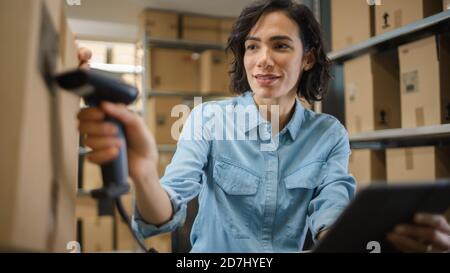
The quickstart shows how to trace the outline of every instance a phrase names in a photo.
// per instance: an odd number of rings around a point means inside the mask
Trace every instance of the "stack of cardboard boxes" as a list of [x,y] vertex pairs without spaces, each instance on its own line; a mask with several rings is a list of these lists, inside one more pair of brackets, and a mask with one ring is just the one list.
[[52,251],[65,252],[67,244],[76,240],[75,203],[77,179],[78,145],[78,138],[76,116],[80,103],[79,97],[68,93],[53,85],[51,76],[70,68],[76,68],[78,63],[74,37],[67,24],[63,8],[63,1],[41,0],[23,0],[19,1],[1,1],[0,6],[0,31],[2,35],[0,46],[1,63],[0,68],[0,88],[2,92],[0,103],[0,126],[5,133],[0,138],[0,150],[2,155],[0,166],[0,214],[2,218],[0,225],[0,251]]
[[[450,84],[448,77],[450,73],[450,35],[446,34],[435,37],[424,39],[399,47],[401,98],[402,120],[402,128],[412,128],[450,123],[450,94],[449,90]],[[387,173],[389,181],[431,181],[441,178],[450,177],[450,149],[432,146],[428,147],[393,149],[387,150]]]
[[[179,132],[190,111],[194,105],[192,94],[207,95],[219,95],[226,94],[229,89],[229,78],[228,74],[230,61],[226,53],[220,50],[207,50],[200,53],[189,50],[152,47],[149,54],[150,62],[150,68],[149,85],[151,90],[158,91],[159,95],[151,97],[147,103],[147,120],[150,130],[154,133],[157,145],[173,145],[177,143]],[[156,10],[147,10],[140,17],[141,26],[140,27],[141,33],[145,33],[150,37],[156,39],[182,40],[203,43],[226,44],[234,20],[187,14],[188,15]],[[159,171],[161,176],[174,153],[166,151],[161,153]],[[172,109],[177,105],[181,106],[181,112],[176,110],[172,117]],[[163,96],[165,92],[172,95]],[[173,92],[179,94],[174,96]]]
[[[448,123],[449,109],[448,79],[444,76],[449,74],[449,44],[448,35],[440,35],[401,46],[397,50],[361,56],[344,63],[345,100],[346,104],[346,125],[349,133],[368,132],[376,130],[396,128],[408,128]],[[332,50],[340,50],[367,39],[440,12],[443,4],[438,0],[429,1],[416,0],[410,1],[382,1],[382,5],[370,6],[364,1],[333,1],[332,5]],[[357,180],[360,188],[378,180],[386,180],[390,182],[397,182],[401,180],[433,180],[448,176],[448,152],[436,147],[422,147],[424,148],[377,150],[354,150],[350,158],[349,170]],[[355,22],[353,17],[360,15],[364,17]],[[426,168],[426,173],[420,168]],[[426,165],[422,165],[422,160]]]

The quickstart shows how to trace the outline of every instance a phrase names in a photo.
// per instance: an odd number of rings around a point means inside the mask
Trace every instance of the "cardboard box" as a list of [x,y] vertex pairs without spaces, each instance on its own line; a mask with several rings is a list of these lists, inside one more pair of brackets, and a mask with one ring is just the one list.
[[357,184],[357,190],[360,190],[365,187],[377,182],[386,181],[386,158],[385,151],[367,150],[352,150],[349,161],[349,172],[355,177]]
[[[178,105],[185,105],[181,107],[187,110],[185,100],[181,97],[153,97],[148,100],[147,112],[148,116],[147,120],[149,124],[148,125],[155,138],[157,144],[176,144],[178,140],[179,135],[175,134],[179,132],[180,125],[181,125],[185,122],[181,119],[187,119],[188,113],[178,117],[172,117],[171,114],[173,108]],[[174,126],[174,134],[172,137],[172,126]]]
[[[65,248],[67,241],[72,239],[75,228],[74,211],[74,201],[76,190],[78,147],[78,137],[76,123],[76,114],[79,109],[79,98],[46,84],[43,76],[60,71],[68,67],[71,62],[74,47],[72,39],[62,24],[64,20],[62,1],[22,0],[24,1],[1,1],[0,6],[0,31],[2,35],[2,42],[0,46],[0,55],[3,61],[0,67],[0,89],[5,90],[0,101],[0,126],[6,133],[0,137],[0,149],[2,156],[0,164],[0,214],[2,218],[0,225],[0,249],[14,251],[61,251]],[[16,22],[12,29],[11,22]]]
[[433,181],[437,179],[450,177],[450,148],[422,147],[415,148],[406,148],[390,149],[386,150],[387,179],[389,183],[395,183],[402,182],[406,183],[419,182],[424,182]]
[[220,33],[219,42],[223,44],[227,44],[229,36],[230,36],[232,29],[232,27],[236,19],[221,19],[219,25],[220,23]]
[[443,9],[444,11],[448,9],[450,9],[450,0],[443,0]]
[[440,12],[442,8],[441,0],[383,0],[381,5],[377,5],[375,8],[375,15],[376,35],[378,35],[387,32],[414,22]]
[[450,35],[440,35],[438,45],[434,37],[424,39],[399,47],[399,53],[401,80],[401,96],[402,128],[412,128],[422,126],[441,124],[450,122],[450,83],[448,79],[450,72]]
[[113,218],[110,216],[100,216],[95,218],[86,218],[81,221],[82,230],[81,231],[81,242],[82,252],[86,253],[101,252],[109,252],[113,251]]
[[349,134],[361,132],[400,127],[400,98],[398,74],[398,59],[394,51],[385,53],[372,55],[365,55],[349,61],[344,64],[345,98],[346,124]]
[[199,42],[216,43],[220,43],[221,37],[221,27],[220,20],[215,18],[202,16],[185,15],[182,17],[183,23],[183,28],[182,39]]
[[368,5],[366,1],[356,0],[345,0],[347,1],[331,0],[331,16],[332,50],[335,51],[343,49],[364,41],[372,37],[375,33],[374,18],[374,13],[375,11],[373,6]]
[[199,92],[200,72],[200,67],[199,56],[191,51],[185,50],[180,50],[156,48],[151,50],[150,56],[151,70],[150,84],[152,90],[165,91],[190,92]]
[[207,50],[201,54],[200,61],[200,68],[201,82],[200,89],[203,94],[225,94],[229,89],[230,82],[229,69],[229,61],[227,55],[224,51],[216,50]]
[[112,48],[112,64],[132,65],[136,65],[136,50],[135,45],[131,44],[114,44]]
[[139,19],[140,23],[139,32],[141,35],[146,32],[148,36],[154,38],[175,39],[180,38],[178,33],[179,25],[179,15],[176,13],[163,11],[153,10],[146,10],[141,14]]
[[[123,221],[116,209],[116,222],[115,220],[116,232],[115,236],[116,242],[116,250],[121,251],[132,251],[136,250],[136,243],[134,238],[126,222]],[[126,211],[130,218],[133,214],[134,210],[134,204],[133,193],[129,193],[121,197],[121,199],[124,207]]]
[[147,249],[153,248],[157,250],[158,252],[163,253],[171,253],[172,251],[172,245],[171,233],[164,233],[159,235],[153,236],[145,240],[145,244],[147,247]]
[[[79,143],[79,135],[77,127],[78,122],[76,118],[76,114],[79,110],[80,101],[79,97],[66,92],[61,91],[58,95],[60,94],[59,113],[63,113],[64,118],[61,122],[61,135],[64,154],[64,159],[61,163],[63,176],[62,177],[62,182],[57,188],[57,196],[55,227],[52,240],[53,244],[51,251],[56,252],[67,252],[67,244],[72,241],[76,241],[76,197],[78,177],[78,165],[79,155],[78,151]],[[75,43],[75,37],[68,24],[64,13],[62,13],[61,31],[62,35],[60,39],[65,41],[61,57],[62,61],[62,70],[68,70],[78,68],[77,46]]]
[[89,162],[86,158],[83,163],[83,170],[82,189],[87,190],[87,191],[96,189],[101,188],[103,184],[102,179],[101,169],[99,165]]
[[77,196],[76,199],[76,219],[80,219],[79,220],[87,218],[96,218],[98,215],[98,204],[97,200],[93,198],[89,195],[85,195],[83,196]]
[[159,158],[158,171],[160,177],[162,177],[164,176],[166,167],[171,163],[174,153],[175,152],[161,152],[160,150],[159,154]]

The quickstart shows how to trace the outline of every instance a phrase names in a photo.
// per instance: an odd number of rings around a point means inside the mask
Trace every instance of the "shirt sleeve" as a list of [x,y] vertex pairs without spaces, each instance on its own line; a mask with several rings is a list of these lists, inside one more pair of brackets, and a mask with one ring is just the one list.
[[312,234],[314,243],[317,243],[317,235],[321,230],[329,228],[335,221],[354,196],[355,192],[356,184],[354,177],[348,173],[348,165],[349,157],[351,152],[349,143],[348,134],[344,127],[337,121],[337,128],[333,133],[334,145],[330,152],[325,165],[325,175],[308,207],[308,224]]
[[201,189],[203,173],[207,163],[210,146],[210,142],[207,131],[203,129],[203,111],[204,103],[193,109],[184,126],[171,162],[167,167],[164,175],[160,180],[161,185],[167,193],[171,202],[173,210],[172,218],[166,223],[160,226],[156,226],[145,222],[139,212],[136,205],[132,222],[133,228],[141,238],[144,238],[163,233],[173,231],[184,224],[186,217],[187,203],[198,195]]

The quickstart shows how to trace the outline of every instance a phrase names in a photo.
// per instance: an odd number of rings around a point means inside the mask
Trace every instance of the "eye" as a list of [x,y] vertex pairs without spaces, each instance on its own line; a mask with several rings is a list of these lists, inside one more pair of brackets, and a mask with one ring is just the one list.
[[276,44],[275,47],[275,49],[279,49],[283,50],[291,48],[290,47],[289,45],[282,43],[278,44]]
[[246,46],[246,50],[255,50],[256,49],[256,45],[254,44],[250,44]]

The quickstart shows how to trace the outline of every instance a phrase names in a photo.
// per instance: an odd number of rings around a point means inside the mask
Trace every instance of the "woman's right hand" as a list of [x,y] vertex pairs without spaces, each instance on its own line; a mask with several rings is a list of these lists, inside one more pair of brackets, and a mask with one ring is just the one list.
[[[147,128],[143,119],[136,114],[127,109],[125,105],[106,102],[102,102],[99,108],[90,108],[82,109],[78,115],[80,133],[85,135],[85,144],[93,150],[87,157],[91,162],[101,165],[108,162],[117,157],[119,151],[120,145],[127,145],[129,174],[133,181],[143,181],[149,177],[153,177],[157,171],[158,157],[157,148],[154,138]],[[106,115],[117,119],[124,125],[127,143],[123,143],[116,137],[118,128],[113,124],[104,121]],[[92,55],[91,51],[85,48],[80,48],[78,51],[79,67],[83,69],[89,69],[89,61]]]
[[[136,182],[145,181],[148,177],[152,177],[157,170],[158,156],[156,145],[154,138],[147,128],[142,118],[128,109],[124,104],[115,104],[108,102],[102,102],[99,108],[90,108],[82,109],[78,115],[80,133],[85,134],[84,144],[93,150],[87,157],[91,162],[101,165],[114,159],[118,156],[120,145],[127,145],[128,163],[130,177]],[[117,132],[118,128],[112,123],[103,121],[107,115],[118,120],[123,124],[128,143],[122,143],[117,136]]]

